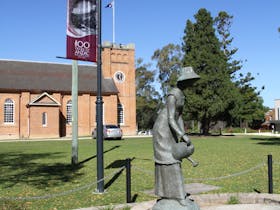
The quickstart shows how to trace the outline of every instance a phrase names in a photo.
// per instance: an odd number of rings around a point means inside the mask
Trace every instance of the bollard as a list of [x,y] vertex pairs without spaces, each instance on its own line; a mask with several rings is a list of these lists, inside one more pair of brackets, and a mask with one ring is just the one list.
[[273,194],[273,180],[272,165],[272,155],[270,155],[272,154],[268,155],[268,192],[269,194]]
[[131,199],[131,159],[129,158],[127,159],[126,160],[126,199],[127,203],[131,203],[132,202]]

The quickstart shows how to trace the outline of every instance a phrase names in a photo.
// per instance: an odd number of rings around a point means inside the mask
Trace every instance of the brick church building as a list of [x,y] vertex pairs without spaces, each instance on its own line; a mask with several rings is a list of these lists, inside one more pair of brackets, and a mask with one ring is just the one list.
[[[72,116],[72,103],[71,99],[72,81],[72,64],[49,63],[24,61],[0,60],[0,138],[17,138],[21,139],[36,138],[47,138],[71,136],[72,130],[71,124]],[[104,43],[102,53],[102,72],[103,76],[102,81],[103,111],[103,124],[117,124],[122,128],[124,135],[132,135],[136,133],[136,101],[135,78],[135,65],[134,60],[135,50],[133,44],[123,45],[119,45],[108,43]],[[97,67],[93,65],[79,65],[78,70],[78,132],[79,136],[89,136],[96,125],[96,106],[97,82]]]

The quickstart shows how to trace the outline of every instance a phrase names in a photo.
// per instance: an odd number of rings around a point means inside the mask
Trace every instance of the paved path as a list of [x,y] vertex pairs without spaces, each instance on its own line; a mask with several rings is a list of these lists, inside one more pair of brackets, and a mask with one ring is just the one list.
[[[225,205],[219,204],[221,205],[203,206],[200,205],[200,209],[203,210],[280,210],[280,206],[279,205],[263,204],[243,204],[229,205]],[[129,210],[151,210],[153,206],[156,202],[156,200],[152,200],[152,201],[143,202],[135,204],[125,204],[119,205],[114,207],[114,210],[121,210],[129,206],[132,208]],[[106,209],[106,207],[90,207],[88,208],[83,208],[78,210],[97,210]]]
[[[187,187],[188,191],[195,193],[190,197],[197,202],[202,210],[280,210],[280,194],[265,194],[251,193],[235,193],[213,194],[194,194],[197,193],[206,192],[212,190],[216,188],[215,186],[201,184],[199,183],[188,184]],[[151,210],[153,206],[156,202],[156,200],[146,201],[146,202],[115,205],[113,206],[115,210],[121,210],[129,206],[133,210]],[[232,196],[236,197],[239,200],[240,204],[232,205],[225,205]],[[104,205],[103,207],[91,207],[79,209],[80,210],[96,210],[107,209]],[[145,193],[150,193],[149,191]]]
[[[199,205],[202,210],[280,210],[280,194],[268,194],[246,193],[225,193],[223,194],[200,194],[191,196]],[[132,210],[150,210],[156,201],[154,199],[153,201],[149,201],[137,204],[130,209]],[[236,196],[241,204],[231,205],[225,205],[231,196]],[[194,183],[193,186],[199,188],[200,186]],[[206,186],[201,185],[201,190]],[[211,189],[211,185],[205,185],[207,186]]]
[[273,205],[257,204],[239,204],[235,205],[224,205],[218,206],[206,207],[202,207],[201,210],[280,210],[280,206]]
[[[234,205],[223,205],[205,206],[200,206],[200,210],[280,210],[280,206],[264,204],[238,204]],[[132,210],[151,210],[153,205],[155,204],[155,201],[151,201],[149,202],[145,202],[135,206],[130,209]],[[87,210],[92,210],[90,209],[89,209]]]

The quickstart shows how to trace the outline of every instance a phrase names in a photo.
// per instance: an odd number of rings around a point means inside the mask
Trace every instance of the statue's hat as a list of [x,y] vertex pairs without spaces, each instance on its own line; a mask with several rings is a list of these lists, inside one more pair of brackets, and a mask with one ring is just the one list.
[[192,67],[182,67],[184,68],[180,69],[179,74],[179,78],[178,76],[177,82],[187,80],[193,80],[200,79],[200,76],[195,73]]

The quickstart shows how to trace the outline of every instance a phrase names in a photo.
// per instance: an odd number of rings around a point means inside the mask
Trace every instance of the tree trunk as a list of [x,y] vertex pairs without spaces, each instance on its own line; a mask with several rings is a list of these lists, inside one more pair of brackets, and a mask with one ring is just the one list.
[[210,124],[210,120],[206,118],[203,118],[202,123],[201,121],[202,126],[201,124],[202,134],[205,135],[209,135]]

